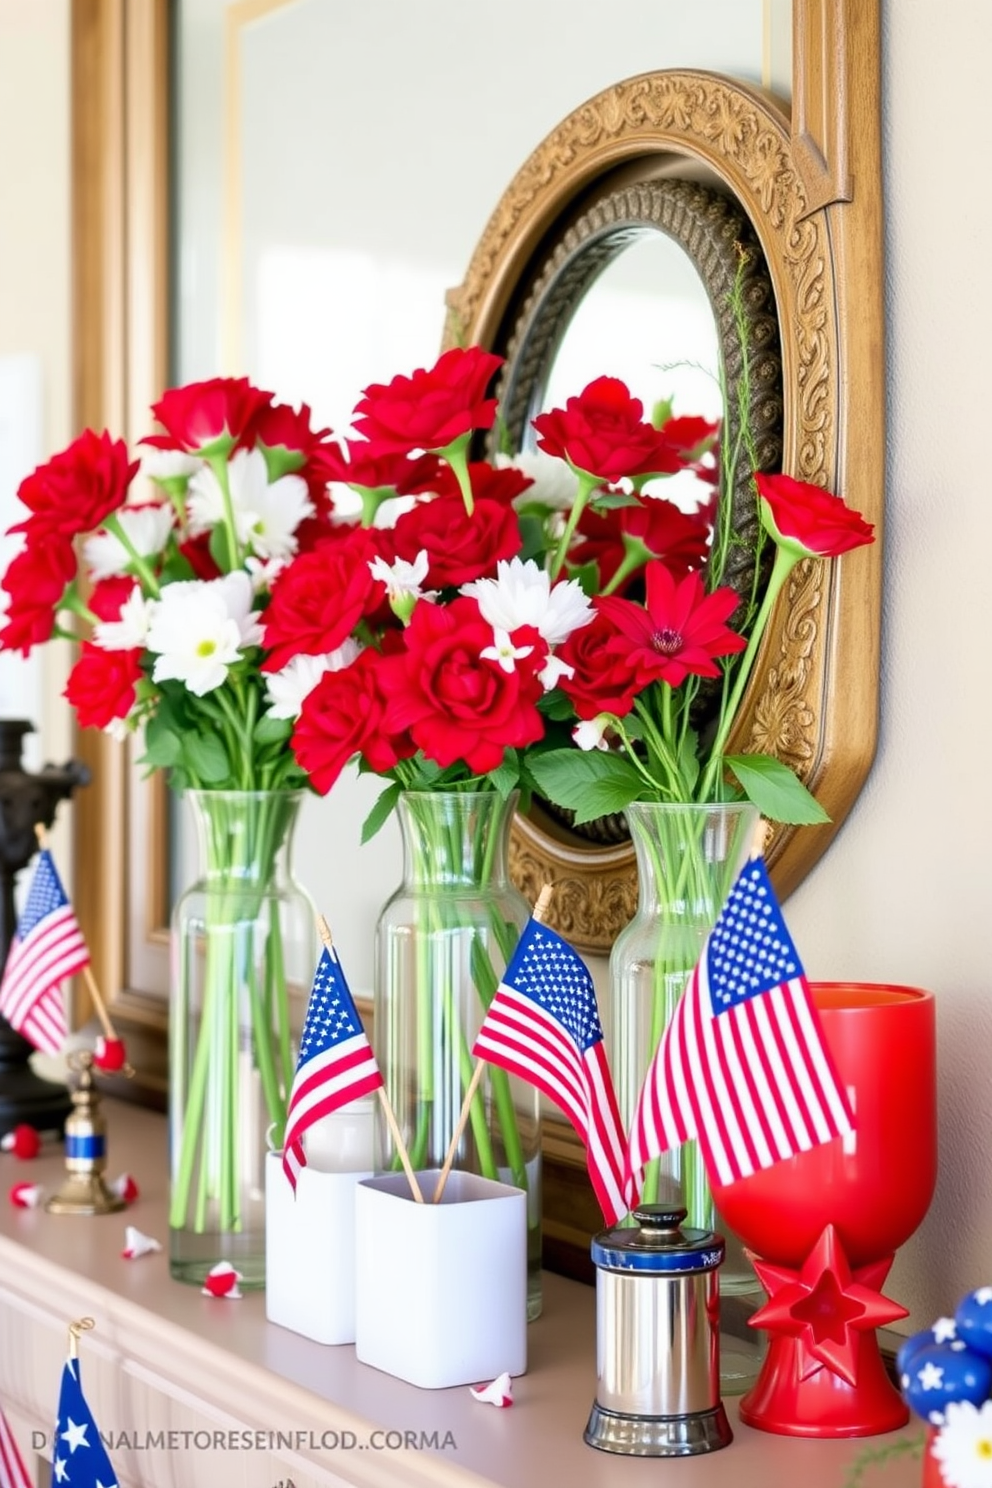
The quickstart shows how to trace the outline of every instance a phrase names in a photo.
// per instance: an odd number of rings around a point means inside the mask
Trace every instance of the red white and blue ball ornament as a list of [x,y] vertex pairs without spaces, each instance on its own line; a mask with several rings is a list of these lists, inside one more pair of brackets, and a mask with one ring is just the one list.
[[904,1398],[911,1408],[929,1424],[942,1424],[949,1403],[965,1401],[976,1406],[988,1399],[992,1385],[992,1360],[956,1340],[940,1344],[933,1342],[915,1352],[900,1379]]
[[955,1314],[957,1336],[971,1348],[992,1357],[992,1287],[985,1286],[967,1294],[959,1304]]

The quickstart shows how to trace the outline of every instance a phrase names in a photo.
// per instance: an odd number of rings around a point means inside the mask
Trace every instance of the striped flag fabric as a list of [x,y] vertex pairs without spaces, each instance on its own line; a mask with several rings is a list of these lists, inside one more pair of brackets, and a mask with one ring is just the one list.
[[627,1213],[624,1191],[625,1138],[606,1055],[592,977],[578,954],[551,929],[532,918],[525,929],[480,1027],[472,1051],[475,1056],[503,1068],[537,1087],[563,1110],[586,1147],[588,1172],[608,1226]]
[[0,1488],[33,1488],[32,1482],[4,1412],[0,1406]]
[[307,1165],[303,1139],[310,1126],[348,1103],[382,1087],[384,1083],[333,946],[323,949],[313,981],[302,1035],[297,1066],[288,1104],[286,1132],[283,1147],[283,1171],[295,1192],[299,1172]]
[[822,1036],[803,969],[763,861],[754,857],[743,866],[654,1055],[640,1095],[631,1130],[626,1173],[627,1190],[631,1193],[645,1165],[660,1153],[696,1137],[711,1180],[725,1185],[853,1130],[851,1109]]
[[38,1049],[53,1055],[60,1053],[68,1033],[62,991],[63,980],[89,965],[89,951],[48,849],[40,850],[31,884],[0,982],[0,1014]]

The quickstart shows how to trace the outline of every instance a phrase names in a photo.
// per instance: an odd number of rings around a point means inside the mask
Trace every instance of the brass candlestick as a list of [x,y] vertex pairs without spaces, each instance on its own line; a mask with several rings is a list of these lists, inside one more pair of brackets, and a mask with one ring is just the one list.
[[101,1097],[92,1077],[93,1055],[88,1049],[70,1054],[68,1062],[71,1068],[79,1071],[79,1082],[71,1097],[73,1109],[65,1124],[65,1157],[68,1177],[60,1189],[45,1205],[47,1211],[57,1214],[104,1214],[118,1211],[125,1207],[124,1200],[117,1197],[107,1187],[102,1176],[106,1168],[106,1121],[100,1109]]

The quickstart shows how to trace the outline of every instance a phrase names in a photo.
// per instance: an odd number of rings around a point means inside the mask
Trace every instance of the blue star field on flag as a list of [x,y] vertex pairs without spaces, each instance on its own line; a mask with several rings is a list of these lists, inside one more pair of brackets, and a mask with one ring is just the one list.
[[82,1391],[78,1358],[68,1358],[63,1369],[53,1451],[52,1485],[66,1484],[70,1488],[117,1488],[117,1477],[100,1437],[91,1412]]

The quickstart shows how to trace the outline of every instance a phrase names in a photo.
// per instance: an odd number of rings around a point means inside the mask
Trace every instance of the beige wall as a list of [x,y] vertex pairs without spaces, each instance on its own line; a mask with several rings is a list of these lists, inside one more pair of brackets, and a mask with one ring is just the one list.
[[[992,503],[983,444],[989,421],[985,370],[992,329],[985,263],[992,236],[992,202],[984,184],[992,122],[985,69],[992,44],[992,14],[985,0],[947,0],[939,12],[921,0],[882,0],[886,19],[884,79],[889,414],[888,511],[881,745],[866,791],[829,854],[790,902],[789,919],[812,976],[897,980],[934,988],[939,1000],[942,1177],[931,1217],[898,1259],[890,1290],[912,1307],[918,1327],[951,1306],[963,1290],[992,1280],[992,1078],[992,972],[989,946],[992,894],[985,849],[992,832],[984,753],[992,726],[987,680],[989,629],[985,556],[992,548]],[[55,447],[69,431],[67,0],[0,0],[0,353],[37,350],[45,365],[45,436]],[[48,752],[60,754],[64,712],[53,699],[46,719]]]

